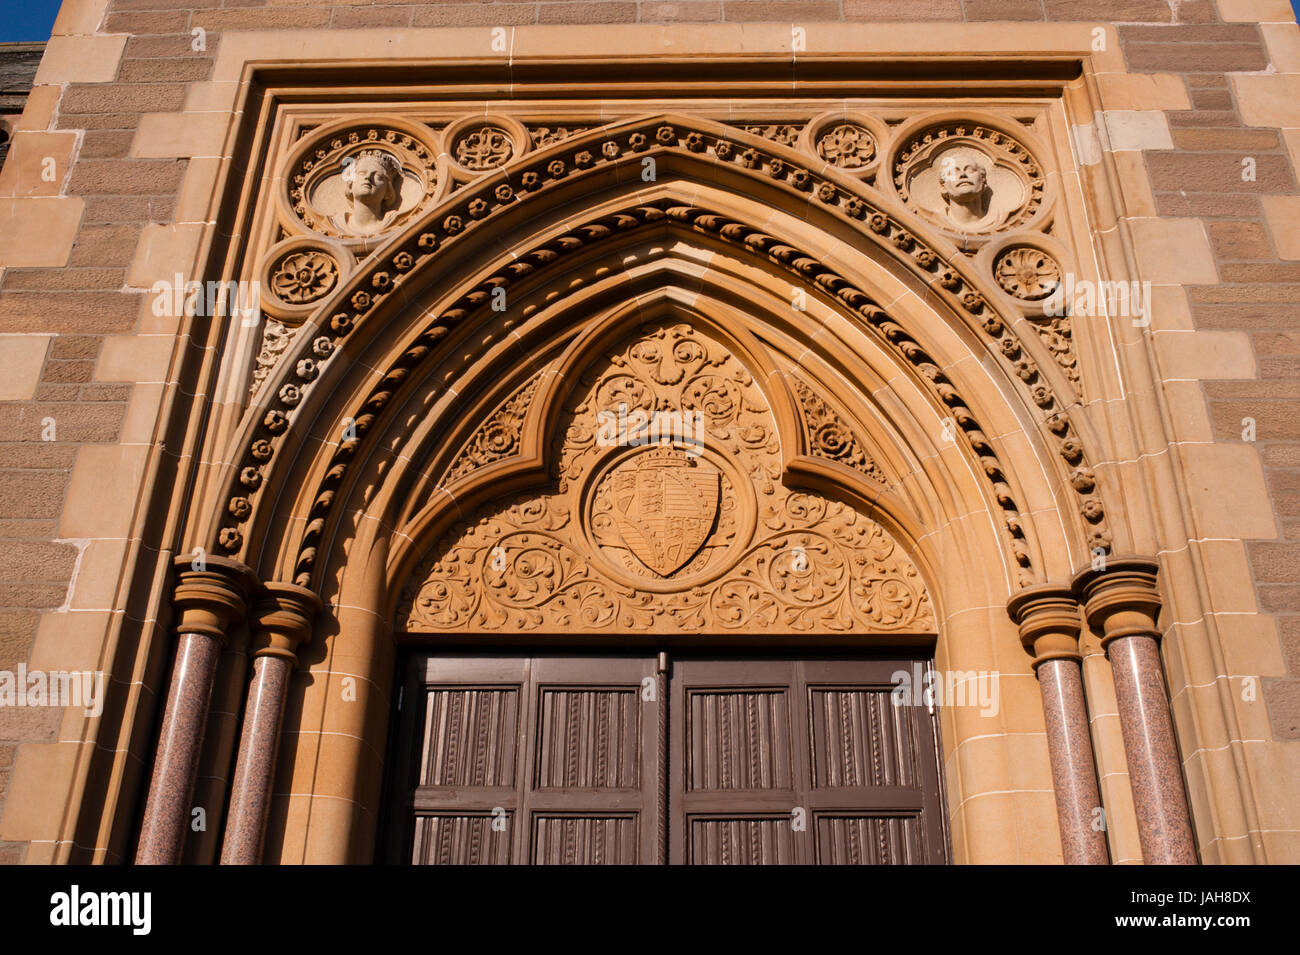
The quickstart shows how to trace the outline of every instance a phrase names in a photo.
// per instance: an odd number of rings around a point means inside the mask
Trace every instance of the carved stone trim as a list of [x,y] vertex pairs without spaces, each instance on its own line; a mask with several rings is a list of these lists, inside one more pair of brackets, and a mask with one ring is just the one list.
[[[755,379],[726,345],[694,326],[672,322],[645,326],[590,361],[566,401],[548,462],[553,489],[493,502],[450,530],[412,577],[399,616],[407,629],[438,632],[513,630],[708,632],[932,632],[936,621],[916,568],[879,525],[848,505],[780,484],[780,446],[775,419]],[[608,428],[609,421],[624,412],[671,415],[676,422],[694,421],[686,443],[666,439],[650,444],[642,432]]]
[[[1025,587],[1032,583],[1031,560],[1017,508],[990,444],[964,402],[912,337],[864,293],[818,260],[747,225],[699,208],[660,203],[605,216],[519,257],[433,320],[375,388],[355,415],[358,437],[340,449],[317,498],[299,552],[295,581],[310,580],[317,546],[334,493],[328,488],[340,481],[358,441],[400,384],[451,328],[488,302],[493,288],[529,274],[568,252],[622,231],[668,217],[770,258],[863,316],[929,383],[947,406],[993,486]],[[944,267],[943,259],[887,213],[869,212],[869,197],[752,145],[654,120],[600,133],[610,138],[594,153],[580,136],[566,152],[511,167],[510,177],[525,193],[649,147],[685,149],[784,183],[784,188],[810,192],[826,208],[850,220],[865,219],[869,234],[894,247],[919,275],[929,275],[935,293],[975,317],[1030,390],[1031,398],[1044,414],[1065,461],[1076,468],[1086,465],[1082,446],[1074,435],[1067,414],[1032,362],[1021,354],[1018,339],[956,271]],[[492,214],[515,203],[515,190],[498,176],[488,176],[449,202],[441,224],[413,236],[386,261],[373,262],[346,306],[327,322],[313,348],[327,352],[383,301],[407,273]],[[287,426],[287,411],[302,398],[297,384],[280,397],[286,408],[268,411],[248,450],[267,447]],[[1091,509],[1095,526],[1089,534],[1089,548],[1108,550],[1111,542],[1098,501]],[[245,541],[237,525],[222,527],[217,542],[226,552],[240,552]]]
[[842,419],[812,387],[795,374],[791,376],[802,409],[810,453],[817,457],[843,464],[856,470],[882,485],[888,485],[888,478],[862,446],[857,437]]
[[533,149],[542,149],[562,141],[588,132],[595,127],[586,125],[548,125],[526,124]]
[[497,407],[487,420],[471,437],[461,449],[438,484],[444,486],[453,484],[485,465],[514,456],[519,449],[524,418],[541,379],[539,372]]

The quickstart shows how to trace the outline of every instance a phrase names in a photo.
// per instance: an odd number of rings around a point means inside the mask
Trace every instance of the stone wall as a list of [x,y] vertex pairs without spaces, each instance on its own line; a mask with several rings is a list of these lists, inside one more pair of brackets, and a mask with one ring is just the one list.
[[[1300,740],[1300,415],[1295,414],[1300,382],[1300,35],[1286,0],[760,0],[308,3],[292,0],[68,0],[59,14],[0,182],[0,586],[0,671],[39,665],[58,649],[62,665],[106,669],[144,695],[160,693],[157,660],[123,664],[103,636],[146,609],[120,603],[125,558],[158,542],[131,538],[152,452],[175,457],[155,423],[186,386],[166,378],[176,335],[152,323],[144,290],[197,250],[202,227],[214,219],[207,194],[186,192],[187,170],[218,165],[219,157],[186,149],[187,136],[227,128],[226,91],[209,80],[232,31],[300,31],[286,48],[310,49],[332,31],[482,26],[719,23],[962,22],[968,52],[1004,44],[1005,21],[1114,25],[1127,73],[1102,89],[1118,116],[1103,133],[1121,171],[1143,270],[1171,276],[1153,337],[1196,505],[1217,512],[1197,554],[1216,569],[1218,613],[1275,615],[1281,644],[1266,617],[1260,637],[1223,661],[1227,676],[1262,675],[1267,722],[1241,730],[1246,740]],[[0,862],[60,858],[61,783],[96,742],[59,710],[0,710]],[[1300,859],[1300,820],[1271,794],[1272,815],[1256,828],[1279,830],[1272,851]],[[1297,773],[1299,743],[1289,743],[1249,768],[1250,777]],[[926,28],[890,26],[879,35],[908,49],[923,49]],[[16,760],[33,783],[6,795]],[[131,748],[146,763],[152,738],[142,726]],[[105,843],[78,846],[98,859],[121,859]],[[1249,494],[1260,466],[1269,494]],[[167,532],[166,515],[157,514],[156,534]],[[1242,458],[1243,432],[1254,447]]]

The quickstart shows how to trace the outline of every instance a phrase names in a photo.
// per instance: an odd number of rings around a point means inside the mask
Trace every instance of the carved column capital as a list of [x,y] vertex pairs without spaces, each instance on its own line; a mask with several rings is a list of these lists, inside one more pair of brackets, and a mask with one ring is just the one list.
[[1081,660],[1077,638],[1082,627],[1079,604],[1072,590],[1062,585],[1045,584],[1023,590],[1014,595],[1008,603],[1007,612],[1018,625],[1022,646],[1034,657],[1033,665],[1035,669],[1048,660],[1058,659]]
[[209,637],[224,644],[228,630],[245,618],[247,597],[257,584],[256,576],[248,567],[234,560],[212,556],[205,557],[201,569],[196,569],[194,559],[189,556],[178,556],[173,561],[177,576],[172,602],[177,612],[175,629],[179,633],[191,633]]
[[1102,631],[1101,643],[1104,648],[1115,639],[1131,636],[1147,636],[1159,641],[1160,635],[1156,622],[1162,604],[1157,584],[1158,565],[1154,560],[1137,557],[1107,559],[1105,569],[1085,571],[1075,578],[1074,586],[1084,604],[1089,625]]
[[311,639],[314,618],[322,606],[319,597],[311,590],[291,583],[271,582],[262,587],[255,599],[251,616],[254,656],[278,656],[288,659],[293,666],[297,663],[296,650]]

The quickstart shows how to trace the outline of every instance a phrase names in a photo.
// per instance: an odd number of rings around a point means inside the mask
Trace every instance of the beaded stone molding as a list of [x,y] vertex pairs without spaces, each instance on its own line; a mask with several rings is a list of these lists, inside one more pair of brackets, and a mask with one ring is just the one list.
[[[1015,334],[963,275],[968,266],[949,260],[917,238],[904,222],[877,207],[870,188],[821,161],[814,170],[790,148],[712,123],[659,117],[586,132],[525,156],[463,188],[447,200],[433,221],[352,277],[333,297],[315,332],[287,354],[300,356],[252,434],[228,509],[233,519],[220,529],[217,542],[225,553],[239,553],[246,543],[241,531],[268,465],[295,409],[338,343],[406,281],[443,250],[503,211],[558,183],[590,174],[607,164],[640,160],[641,155],[671,151],[726,165],[808,199],[823,211],[857,227],[862,235],[905,263],[939,297],[982,329],[991,349],[1021,382],[1071,469],[1070,484],[1080,496],[1080,510],[1087,523],[1089,549],[1109,550],[1110,536],[1092,472],[1066,410],[1072,400],[1061,401]],[[810,254],[752,226],[701,207],[667,202],[629,207],[586,223],[513,258],[510,264],[432,319],[354,412],[355,434],[340,443],[317,493],[298,552],[294,581],[309,586],[334,495],[361,440],[400,387],[453,327],[488,305],[493,290],[545,268],[565,254],[650,222],[671,220],[778,263],[808,287],[854,311],[912,366],[946,409],[964,443],[978,461],[1003,515],[1002,522],[1024,587],[1033,582],[1032,561],[1019,510],[992,443],[945,373],[932,361],[915,339],[864,292]]]

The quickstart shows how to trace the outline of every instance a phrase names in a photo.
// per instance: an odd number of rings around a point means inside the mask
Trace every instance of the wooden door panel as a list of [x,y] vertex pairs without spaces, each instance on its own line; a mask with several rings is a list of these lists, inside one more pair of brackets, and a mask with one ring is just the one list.
[[[448,655],[415,660],[405,690],[416,704],[398,732],[412,754],[403,811],[408,834],[401,856],[421,864],[633,864],[658,862],[666,825],[670,861],[691,864],[910,864],[945,861],[934,718],[927,708],[895,706],[890,676],[910,660],[683,658],[674,661],[665,699],[657,699],[656,660],[651,656],[486,655],[477,657]],[[669,706],[669,752],[660,757],[660,706]],[[661,793],[660,775],[668,767],[667,806]]]

